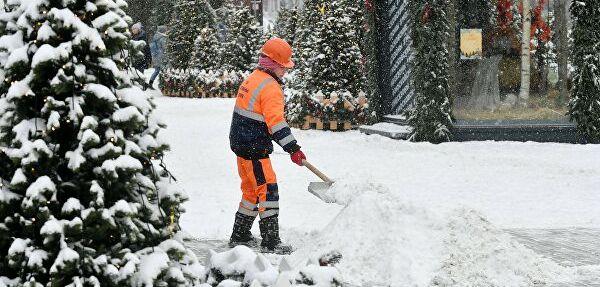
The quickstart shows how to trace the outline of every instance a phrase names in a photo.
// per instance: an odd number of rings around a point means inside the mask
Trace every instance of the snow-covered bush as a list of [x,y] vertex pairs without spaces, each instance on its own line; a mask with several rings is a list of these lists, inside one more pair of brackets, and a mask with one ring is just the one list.
[[[324,286],[342,286],[342,279],[340,274],[336,267],[320,264],[321,260],[310,263],[296,270],[288,265],[286,259],[282,259],[281,264],[277,269],[263,254],[258,254],[249,248],[244,246],[239,246],[230,250],[218,253],[211,250],[205,267],[207,272],[206,283],[212,286]],[[332,253],[335,258],[339,260],[341,256],[339,253]]]
[[312,93],[297,90],[290,88],[285,91],[286,95],[286,114],[289,122],[299,125],[303,124],[306,116],[314,117],[326,122],[332,121],[345,122],[349,122],[353,124],[365,123],[371,120],[374,116],[369,107],[365,93],[361,91],[356,95],[346,90],[338,92],[333,92],[327,95],[320,91]]
[[248,76],[249,72],[239,71],[220,71],[191,69],[185,70],[170,69],[164,72],[161,81],[161,86],[163,93],[167,95],[193,97],[224,97],[235,95],[244,78]]
[[257,254],[249,248],[244,246],[238,246],[228,251],[217,253],[211,250],[209,262],[206,268],[208,271],[208,276],[207,283],[212,284],[218,283],[227,280],[234,280],[249,284],[255,281],[268,286],[273,285],[277,279],[279,272],[262,254]]

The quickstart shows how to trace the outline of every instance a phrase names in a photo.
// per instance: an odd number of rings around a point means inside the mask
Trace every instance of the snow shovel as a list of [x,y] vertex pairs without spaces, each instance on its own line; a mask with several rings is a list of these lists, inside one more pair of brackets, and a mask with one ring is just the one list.
[[334,203],[335,199],[331,195],[327,195],[327,192],[334,182],[325,175],[309,162],[303,159],[302,164],[306,167],[312,172],[320,178],[324,182],[310,182],[308,187],[308,191],[323,201],[327,203]]

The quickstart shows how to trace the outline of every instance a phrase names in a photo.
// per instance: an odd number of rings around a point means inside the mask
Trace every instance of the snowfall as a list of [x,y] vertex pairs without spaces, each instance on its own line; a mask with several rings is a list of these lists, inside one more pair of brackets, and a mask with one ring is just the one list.
[[[287,265],[297,268],[333,251],[343,256],[332,272],[324,272],[321,276],[332,276],[349,286],[560,286],[581,277],[600,283],[600,265],[566,267],[525,247],[504,230],[511,228],[543,228],[600,227],[600,146],[540,143],[492,142],[447,143],[438,145],[400,141],[354,131],[344,132],[305,131],[294,129],[294,133],[308,160],[336,181],[329,194],[337,199],[337,204],[326,204],[307,191],[308,183],[319,179],[307,170],[292,163],[288,155],[278,147],[271,157],[278,179],[280,194],[280,222],[282,239],[298,250],[285,258]],[[229,149],[228,135],[234,99],[191,99],[162,97],[156,91],[156,101],[159,114],[168,127],[164,132],[171,145],[166,163],[190,198],[181,222],[185,234],[196,240],[217,240],[226,242],[230,235],[234,217],[241,196],[235,156]],[[232,252],[240,258],[256,256],[248,249],[238,248],[221,254],[211,252],[214,262]],[[274,282],[274,278],[261,278],[262,282]],[[253,232],[258,238],[259,232],[255,222]]]

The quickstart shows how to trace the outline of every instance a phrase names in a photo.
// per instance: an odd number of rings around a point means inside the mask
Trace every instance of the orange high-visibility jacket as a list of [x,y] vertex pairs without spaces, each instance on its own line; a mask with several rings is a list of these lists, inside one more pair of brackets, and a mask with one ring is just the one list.
[[258,68],[245,79],[238,91],[230,132],[230,143],[232,151],[238,156],[247,159],[256,159],[267,158],[269,154],[273,152],[272,140],[278,143],[287,153],[292,153],[300,149],[284,117],[284,97],[281,80],[269,71]]

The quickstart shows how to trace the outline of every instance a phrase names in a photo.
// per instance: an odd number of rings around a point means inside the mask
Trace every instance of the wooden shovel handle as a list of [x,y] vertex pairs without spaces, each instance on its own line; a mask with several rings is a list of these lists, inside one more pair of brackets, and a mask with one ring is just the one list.
[[332,183],[333,181],[320,171],[314,166],[312,164],[305,160],[302,160],[302,164],[306,167],[312,172],[325,182]]

